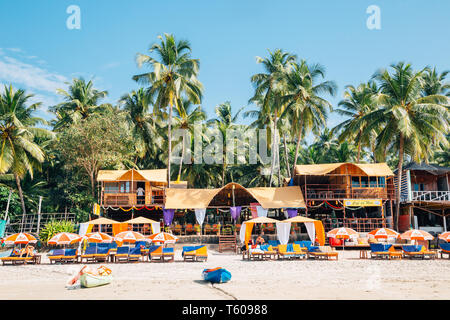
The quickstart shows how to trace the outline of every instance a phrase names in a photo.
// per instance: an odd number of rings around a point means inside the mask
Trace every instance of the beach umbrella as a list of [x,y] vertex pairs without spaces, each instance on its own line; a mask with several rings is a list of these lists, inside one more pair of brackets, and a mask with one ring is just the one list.
[[350,228],[342,227],[340,228],[336,228],[331,230],[327,233],[327,237],[329,237],[339,239],[345,239],[356,238],[360,235],[356,231]]
[[113,237],[105,233],[99,232],[94,232],[86,235],[85,234],[85,238],[90,242],[97,243],[111,243],[114,239]]
[[55,245],[68,245],[76,243],[81,241],[83,237],[77,234],[65,232],[62,232],[55,235],[49,240],[48,239],[48,244]]
[[37,239],[32,235],[28,233],[18,233],[11,235],[3,239],[5,244],[7,245],[16,244],[21,244],[36,243],[37,241]]
[[444,240],[448,242],[450,242],[450,232],[445,232],[441,234],[440,234],[438,238]]
[[145,241],[146,239],[143,234],[133,231],[124,231],[117,234],[114,239],[116,242],[121,243],[125,242],[134,243],[137,241]]
[[423,230],[414,229],[410,229],[412,230],[409,230],[400,235],[400,238],[406,240],[432,240],[434,237],[429,233]]
[[160,232],[160,233],[153,234],[147,237],[147,238],[153,242],[166,243],[175,243],[178,239],[177,237],[172,234],[164,232]]
[[369,238],[382,239],[394,239],[398,238],[399,234],[399,233],[394,230],[387,228],[378,228],[374,230],[373,230],[368,233]]

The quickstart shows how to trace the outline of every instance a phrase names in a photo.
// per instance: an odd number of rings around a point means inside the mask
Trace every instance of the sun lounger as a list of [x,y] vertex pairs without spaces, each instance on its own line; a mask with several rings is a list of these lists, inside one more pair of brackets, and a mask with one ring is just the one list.
[[128,262],[129,249],[131,249],[127,246],[120,246],[122,247],[118,247],[117,250],[116,254],[114,256],[114,262],[118,263],[123,262]]
[[288,245],[281,245],[281,243],[278,247],[277,259],[282,259],[289,258],[289,259],[293,257],[294,256],[294,252],[292,248],[292,250],[288,250]]
[[139,260],[142,256],[141,250],[140,246],[138,247],[132,248],[129,253],[128,258],[128,262],[139,262]]
[[319,250],[319,247],[315,246],[313,246],[311,241],[294,241],[294,244],[299,244],[301,248],[306,249],[306,252],[314,252]]
[[272,245],[267,244],[265,245],[261,245],[260,247],[262,251],[263,249],[264,255],[264,259],[267,260],[271,260],[276,259],[277,253],[277,252],[272,246]]
[[322,246],[317,250],[312,252],[308,252],[308,258],[313,259],[320,259],[329,260],[333,258],[337,259],[338,261],[338,252],[333,248],[329,246]]
[[260,245],[253,245],[248,248],[248,259],[251,260],[264,260],[265,256],[265,252],[262,250]]
[[35,253],[33,247],[27,247],[17,252],[16,250],[12,250],[9,256],[4,257],[0,258],[2,262],[3,266],[4,265],[8,263],[15,264],[31,264],[38,263],[36,262],[41,260],[40,259],[36,259]]
[[273,247],[271,248],[276,251],[277,251],[278,247],[279,244],[280,246],[280,241],[278,240],[268,240],[268,244]]
[[440,250],[441,258],[444,258],[444,255],[447,255],[447,258],[450,259],[450,243],[441,243],[439,244]]
[[64,255],[62,256],[61,261],[63,263],[74,263],[78,262],[78,250],[76,249],[65,249],[64,251]]
[[389,259],[390,257],[390,252],[389,250],[392,246],[392,244],[372,243],[370,245],[370,254],[372,259]]
[[184,246],[182,249],[182,256],[185,262],[186,261],[206,261],[208,256],[207,251],[207,246],[205,245],[201,245],[199,246]]
[[86,263],[93,262],[95,262],[95,256],[94,256],[97,252],[97,247],[95,246],[88,246],[85,251],[80,257],[82,263],[85,260]]
[[63,259],[65,250],[63,249],[53,249],[48,255],[49,260],[51,265],[53,262],[62,262],[62,257]]
[[163,249],[161,245],[154,245],[149,247],[149,260],[150,262],[154,261],[158,261],[163,262]]
[[173,262],[174,260],[174,248],[162,248],[162,255],[163,262]]
[[147,246],[147,242],[145,241],[138,241],[135,243],[135,247],[140,247],[141,251],[141,254],[144,255],[148,255],[148,248],[145,246]]
[[425,257],[424,252],[425,250],[423,245],[404,245],[406,246],[402,246],[403,253],[403,257],[409,258],[414,259],[412,258],[417,258],[424,259]]
[[110,248],[108,247],[99,247],[98,246],[97,251],[94,255],[94,258],[96,262],[107,262],[109,258],[110,254]]
[[304,251],[300,245],[300,244],[293,243],[292,246],[294,254],[293,256],[296,258],[302,259],[306,259],[307,250],[305,248]]

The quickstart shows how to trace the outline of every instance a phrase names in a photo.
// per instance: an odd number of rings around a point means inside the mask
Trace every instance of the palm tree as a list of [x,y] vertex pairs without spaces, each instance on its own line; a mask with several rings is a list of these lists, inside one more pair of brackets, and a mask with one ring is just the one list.
[[14,176],[21,202],[23,215],[22,220],[22,228],[26,211],[23,192],[21,185],[21,179],[28,173],[32,179],[35,168],[39,170],[44,159],[44,154],[40,146],[34,142],[35,138],[52,138],[53,134],[46,129],[33,127],[40,123],[45,124],[45,120],[32,116],[33,112],[39,107],[40,103],[35,103],[28,106],[26,104],[33,95],[27,95],[24,90],[19,89],[16,92],[10,84],[9,88],[5,86],[4,91],[0,96],[0,142],[1,146],[0,159],[0,174],[11,172]]
[[302,139],[306,134],[312,130],[317,134],[326,125],[327,117],[327,112],[332,110],[331,104],[326,100],[319,96],[323,93],[334,95],[336,91],[336,84],[332,81],[326,81],[317,83],[317,78],[325,78],[325,71],[323,67],[319,65],[308,66],[305,60],[301,60],[300,64],[294,64],[292,71],[286,74],[287,80],[287,94],[283,96],[283,101],[286,101],[287,105],[282,117],[289,116],[294,124],[293,130],[297,135],[297,140],[291,176],[293,177],[295,173],[295,166],[297,163],[299,150]]
[[148,156],[150,157],[155,155],[158,149],[162,148],[162,137],[157,134],[160,128],[157,118],[148,113],[151,105],[149,98],[144,89],[141,88],[137,91],[133,91],[129,94],[124,95],[119,101],[119,103],[123,104],[123,109],[127,115],[127,119],[131,128],[131,132],[136,150],[140,159]]
[[140,68],[145,64],[152,68],[151,72],[146,73],[133,76],[133,80],[149,85],[147,92],[152,100],[155,96],[155,107],[161,111],[169,107],[168,133],[168,158],[167,162],[168,176],[168,184],[170,188],[170,176],[171,150],[172,152],[171,144],[172,140],[171,133],[173,106],[177,107],[177,103],[183,95],[189,99],[194,104],[201,104],[203,86],[197,78],[199,67],[199,59],[191,59],[191,48],[189,42],[185,40],[176,41],[175,37],[170,34],[164,34],[164,38],[161,36],[157,36],[161,43],[156,43],[151,46],[149,50],[150,53],[156,53],[158,60],[146,54],[137,54],[137,63]]
[[424,80],[424,85],[422,91],[422,96],[437,95],[435,94],[445,95],[450,98],[450,83],[444,83],[445,79],[450,72],[450,71],[445,71],[440,74],[436,71],[436,68],[430,69],[432,68],[426,68],[423,76]]
[[[197,106],[194,110],[194,105],[187,99],[180,99],[177,104],[177,109],[176,107],[174,111],[175,115],[175,126],[180,129],[187,130],[192,134],[194,130],[194,126],[197,122],[202,121],[206,119],[206,114],[202,110],[201,106]],[[179,170],[177,178],[177,181],[179,181],[181,177],[182,167],[185,151],[185,137],[183,134],[181,144],[182,150],[180,159]]]
[[257,63],[262,63],[265,73],[259,73],[252,76],[251,81],[255,88],[255,94],[249,101],[250,103],[263,101],[260,107],[263,115],[264,114],[270,115],[270,120],[273,125],[272,138],[272,160],[269,186],[272,184],[274,167],[276,159],[277,146],[276,141],[276,137],[278,120],[283,111],[283,105],[280,98],[285,87],[285,82],[286,74],[290,69],[296,60],[296,56],[282,51],[281,49],[277,49],[272,53],[269,49],[269,57],[266,58],[256,57]]
[[[214,118],[207,121],[207,125],[215,125],[220,132],[224,141],[227,141],[227,130],[231,129],[235,127],[240,114],[245,107],[240,108],[233,116],[232,108],[229,101],[226,102],[216,106],[215,111],[217,118]],[[227,165],[226,157],[227,151],[227,147],[224,143],[223,151],[222,174],[222,186],[225,185]]]
[[375,82],[370,82],[360,85],[356,88],[350,85],[346,87],[343,100],[341,100],[338,105],[342,108],[334,110],[339,114],[350,118],[344,121],[332,129],[341,132],[338,139],[340,143],[347,141],[354,141],[357,145],[357,157],[356,162],[359,163],[361,159],[361,149],[366,146],[370,146],[371,141],[373,141],[372,137],[377,133],[377,129],[370,130],[366,130],[368,124],[365,120],[365,116],[377,108],[378,89]]
[[77,121],[80,119],[86,119],[93,113],[101,112],[112,106],[109,104],[104,104],[98,105],[100,100],[106,97],[108,93],[107,91],[100,91],[94,88],[92,80],[87,82],[82,78],[75,78],[69,86],[68,91],[61,89],[57,89],[57,93],[63,96],[65,101],[49,109],[56,114],[57,119],[54,123],[54,128],[57,130],[64,126]]
[[379,100],[380,108],[366,115],[363,120],[369,123],[367,130],[382,128],[377,138],[376,153],[382,156],[389,150],[398,153],[398,160],[396,204],[396,215],[395,226],[397,229],[400,209],[400,193],[403,162],[405,154],[410,156],[419,162],[427,159],[430,147],[439,143],[448,144],[445,135],[448,131],[449,112],[447,106],[448,98],[440,94],[436,94],[423,97],[422,92],[424,88],[424,73],[425,69],[417,72],[412,69],[411,65],[401,62],[396,65],[391,65],[392,73],[386,70],[381,70],[374,74],[373,78],[377,80],[381,91]]

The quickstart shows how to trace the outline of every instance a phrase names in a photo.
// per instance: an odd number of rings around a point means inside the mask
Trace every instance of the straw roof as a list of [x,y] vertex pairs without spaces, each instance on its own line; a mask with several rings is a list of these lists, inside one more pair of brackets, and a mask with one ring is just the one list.
[[160,223],[154,220],[143,217],[136,217],[138,218],[131,219],[127,221],[123,222],[125,223],[132,224],[145,224]]
[[93,225],[103,225],[116,224],[121,223],[107,218],[101,217],[95,220],[87,221],[88,224]]
[[303,223],[319,221],[319,220],[312,219],[307,217],[300,216],[296,216],[282,221],[283,222],[299,223]]
[[167,183],[167,169],[142,170],[129,169],[131,170],[99,170],[97,177],[97,181],[130,181],[132,176],[134,180],[141,180],[154,182]]
[[295,166],[295,175],[325,175],[331,172],[344,165],[353,165],[357,167],[369,176],[394,176],[394,174],[391,170],[386,163],[363,164],[349,163],[334,163],[330,164],[320,164],[298,165]]
[[265,217],[258,217],[250,220],[244,221],[244,223],[275,223],[282,222],[271,218]]
[[170,209],[190,209],[207,208],[214,199],[217,203],[217,196],[228,190],[233,189],[240,194],[240,197],[247,195],[247,198],[253,198],[264,208],[304,208],[305,204],[301,189],[297,186],[274,188],[263,187],[259,188],[246,188],[236,183],[230,183],[223,187],[215,189],[180,189],[170,188],[166,189],[166,197],[165,208]]

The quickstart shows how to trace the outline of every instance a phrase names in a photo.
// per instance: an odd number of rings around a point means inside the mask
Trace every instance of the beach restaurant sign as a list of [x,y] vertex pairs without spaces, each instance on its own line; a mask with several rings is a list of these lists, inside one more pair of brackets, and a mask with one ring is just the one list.
[[358,200],[352,199],[345,199],[344,202],[344,207],[367,207],[378,206],[382,206],[382,200],[380,199],[356,199]]

